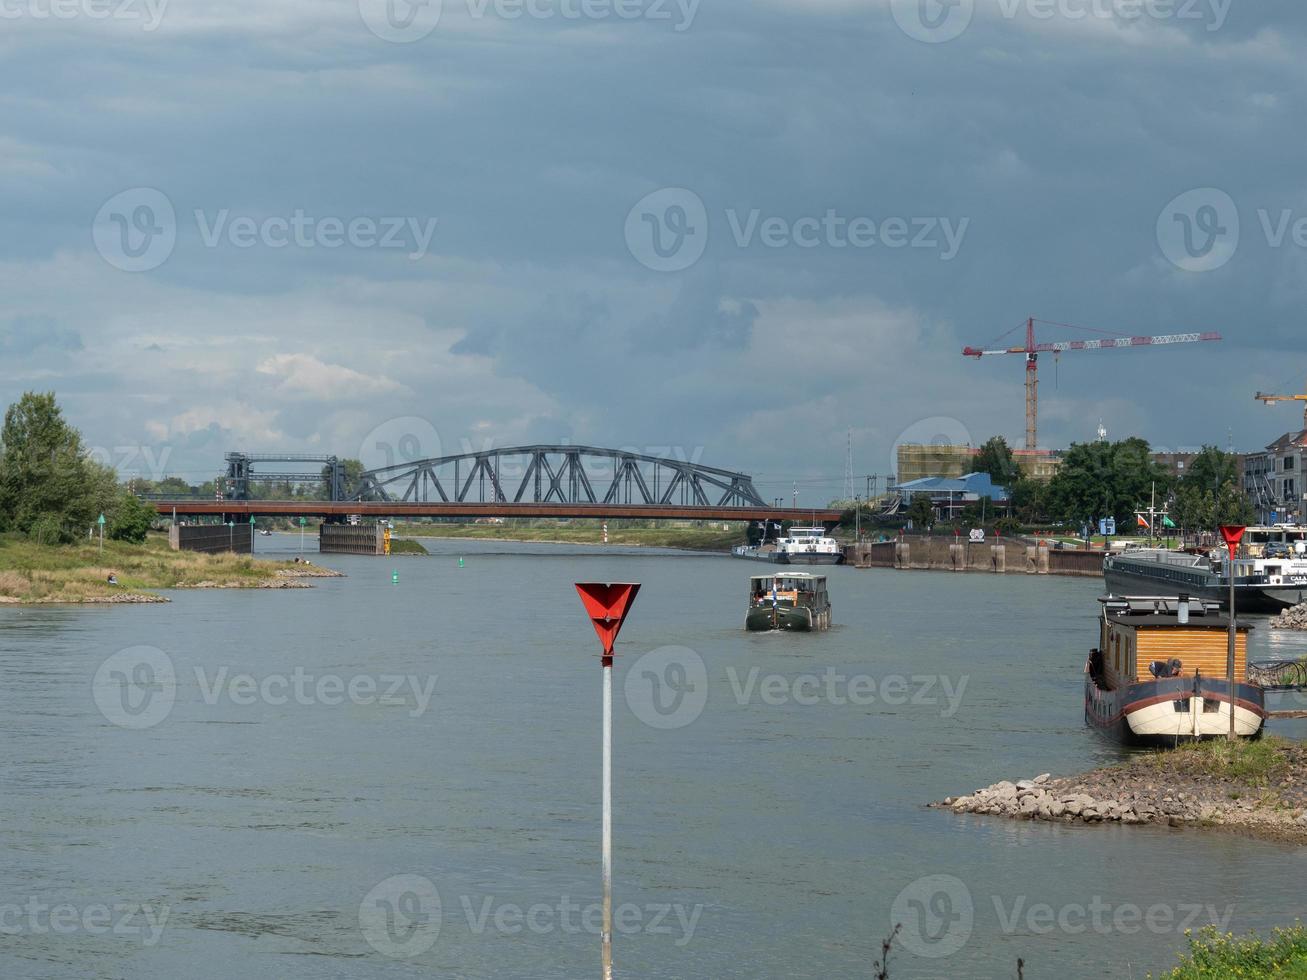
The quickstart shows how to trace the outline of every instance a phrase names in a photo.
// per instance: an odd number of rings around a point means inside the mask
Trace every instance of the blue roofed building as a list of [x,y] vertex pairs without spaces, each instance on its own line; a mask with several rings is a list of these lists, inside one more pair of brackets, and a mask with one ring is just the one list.
[[1009,489],[995,484],[988,473],[971,473],[957,478],[929,477],[911,481],[896,487],[904,507],[910,506],[914,495],[927,495],[933,507],[942,520],[948,520],[960,514],[967,505],[980,502],[982,498],[988,497],[997,506],[1007,506]]

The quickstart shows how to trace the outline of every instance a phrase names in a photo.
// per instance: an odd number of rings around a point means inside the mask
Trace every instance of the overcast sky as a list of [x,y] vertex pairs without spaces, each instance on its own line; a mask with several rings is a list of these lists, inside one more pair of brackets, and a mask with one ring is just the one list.
[[818,504],[840,490],[850,427],[856,474],[888,472],[896,440],[1023,438],[1022,358],[963,359],[963,344],[987,345],[1031,315],[1092,329],[1043,328],[1043,339],[1219,330],[1225,342],[1142,350],[1073,353],[1041,362],[1041,445],[1092,439],[1101,418],[1113,439],[1138,434],[1160,447],[1261,446],[1302,422],[1298,407],[1254,403],[1254,391],[1307,386],[1302,312],[1307,298],[1307,213],[1303,49],[1307,12],[1294,0],[487,0],[0,0],[3,207],[0,241],[0,395],[53,389],[88,441],[128,473],[211,478],[229,449],[325,452],[376,459],[375,446],[405,437],[426,454],[548,441],[670,451],[755,474],[765,497],[806,479],[800,502]]

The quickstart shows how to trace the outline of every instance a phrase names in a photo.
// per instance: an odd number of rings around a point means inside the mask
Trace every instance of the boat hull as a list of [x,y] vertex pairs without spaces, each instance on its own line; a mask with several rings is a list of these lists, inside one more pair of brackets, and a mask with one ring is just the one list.
[[[1170,746],[1180,742],[1228,736],[1230,723],[1230,694],[1228,681],[1218,677],[1189,676],[1139,681],[1114,690],[1100,687],[1087,662],[1085,676],[1085,716],[1087,724],[1107,736],[1130,745]],[[1246,683],[1236,683],[1234,705],[1235,733],[1243,738],[1261,735],[1266,716],[1263,687]]]
[[[1126,568],[1105,568],[1104,573],[1105,587],[1109,593],[1119,596],[1135,595],[1170,596],[1178,595],[1181,591],[1196,599],[1200,598],[1221,603],[1223,607],[1228,606],[1228,586],[1199,584],[1190,582],[1178,586],[1162,577],[1136,573]],[[1280,586],[1236,585],[1236,610],[1241,613],[1275,613],[1307,600],[1307,588]]]
[[799,565],[819,565],[823,566],[841,564],[845,557],[839,553],[794,553],[788,554],[780,553],[775,560],[778,564]]
[[812,631],[814,625],[812,611],[804,607],[789,607],[781,606],[773,607],[769,605],[751,608],[746,616],[746,629],[757,632],[776,630],[804,632]]

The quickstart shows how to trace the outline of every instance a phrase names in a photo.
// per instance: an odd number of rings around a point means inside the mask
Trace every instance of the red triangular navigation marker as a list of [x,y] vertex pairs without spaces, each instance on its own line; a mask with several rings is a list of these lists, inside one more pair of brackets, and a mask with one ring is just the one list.
[[612,657],[613,646],[628,613],[640,588],[640,583],[576,583],[575,586],[602,645],[606,657]]
[[1223,525],[1219,528],[1229,550],[1232,561],[1236,556],[1236,551],[1246,530],[1245,526],[1239,526]]

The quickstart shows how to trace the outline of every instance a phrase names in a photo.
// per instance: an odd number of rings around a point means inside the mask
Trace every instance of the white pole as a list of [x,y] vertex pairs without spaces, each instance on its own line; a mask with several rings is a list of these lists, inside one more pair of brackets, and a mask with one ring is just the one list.
[[612,980],[612,884],[611,880],[612,862],[612,809],[611,805],[612,731],[612,657],[603,657],[603,736],[602,767],[602,857],[603,897],[602,958],[604,980]]

